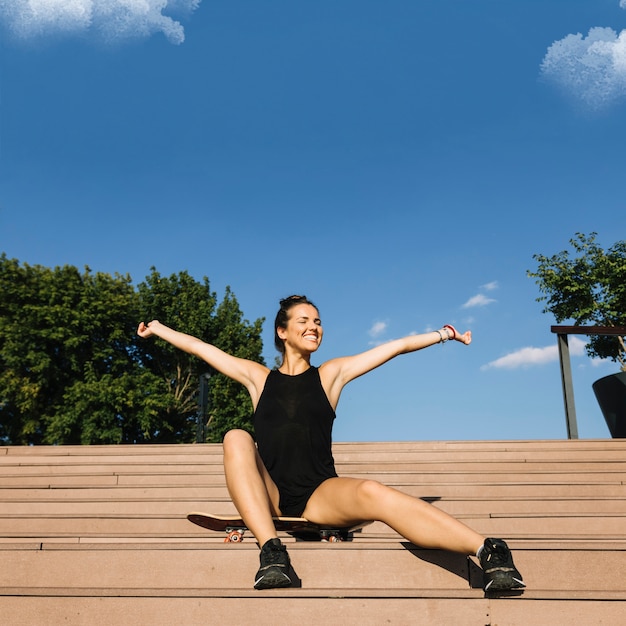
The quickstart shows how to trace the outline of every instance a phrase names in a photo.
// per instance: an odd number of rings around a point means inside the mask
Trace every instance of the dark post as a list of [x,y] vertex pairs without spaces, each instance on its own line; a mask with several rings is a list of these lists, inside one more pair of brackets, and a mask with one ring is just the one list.
[[558,344],[561,374],[566,420],[567,433],[569,439],[578,439],[577,421],[574,398],[574,393],[571,369],[568,340],[567,334],[558,333]]
[[204,443],[205,439],[205,423],[208,407],[208,385],[210,377],[210,373],[200,374],[199,381],[198,410],[196,428],[196,443]]
[[571,368],[569,352],[568,339],[568,334],[585,335],[595,335],[622,336],[626,335],[626,327],[578,326],[551,326],[551,332],[557,334],[560,362],[560,366],[564,400],[568,438],[573,439],[578,438],[578,434],[576,416]]

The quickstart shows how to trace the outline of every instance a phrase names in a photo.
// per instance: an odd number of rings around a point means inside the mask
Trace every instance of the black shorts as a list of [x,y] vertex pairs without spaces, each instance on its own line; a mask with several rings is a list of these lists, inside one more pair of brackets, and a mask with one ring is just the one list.
[[289,517],[301,517],[311,496],[321,484],[335,475],[324,479],[311,486],[297,490],[292,489],[290,493],[285,493],[279,486],[279,507],[282,515]]

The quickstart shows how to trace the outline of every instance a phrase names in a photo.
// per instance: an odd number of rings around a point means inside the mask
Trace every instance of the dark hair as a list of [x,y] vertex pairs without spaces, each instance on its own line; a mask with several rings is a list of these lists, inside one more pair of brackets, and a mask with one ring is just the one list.
[[280,300],[280,308],[276,316],[274,325],[275,331],[274,340],[276,349],[282,354],[284,355],[285,349],[283,340],[279,337],[277,332],[278,328],[286,328],[289,317],[289,310],[293,307],[300,304],[308,304],[314,307],[319,311],[314,303],[309,300],[305,295],[293,295]]

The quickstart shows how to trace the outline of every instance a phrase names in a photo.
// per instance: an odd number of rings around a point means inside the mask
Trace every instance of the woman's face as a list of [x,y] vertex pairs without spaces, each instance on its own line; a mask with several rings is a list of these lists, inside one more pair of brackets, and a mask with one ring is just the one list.
[[289,311],[289,317],[286,328],[277,328],[278,335],[285,343],[303,352],[313,352],[317,350],[322,342],[323,330],[317,309],[313,306],[309,304],[299,304],[292,307]]

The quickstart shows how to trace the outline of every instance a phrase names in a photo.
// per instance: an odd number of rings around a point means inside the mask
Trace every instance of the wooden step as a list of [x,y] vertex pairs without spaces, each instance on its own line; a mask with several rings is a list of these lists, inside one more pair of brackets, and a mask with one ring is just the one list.
[[70,597],[0,598],[0,609],[5,616],[10,616],[12,626],[54,626],[81,625],[118,626],[122,624],[149,624],[153,626],[171,626],[178,623],[187,626],[204,626],[208,623],[275,625],[280,624],[300,624],[304,626],[357,624],[365,626],[379,626],[384,623],[400,626],[448,626],[452,624],[475,625],[495,624],[518,625],[555,623],[559,624],[576,623],[588,626],[596,624],[618,624],[622,623],[624,606],[612,600],[578,600],[571,598],[525,602],[514,599],[418,598],[407,595],[395,598],[378,598],[369,590],[364,590],[361,595],[341,598],[311,596],[296,599],[282,594],[248,595],[241,597],[177,597],[165,596],[144,598],[126,597]]
[[[44,550],[24,549],[0,550],[3,566],[0,572],[0,595],[15,594],[17,589],[75,589],[80,596],[80,589],[126,590],[142,596],[148,589],[250,589],[257,568],[259,551],[255,543],[167,546],[49,544]],[[473,597],[482,596],[482,574],[474,559],[447,552],[420,549],[406,542],[392,544],[364,543],[325,544],[305,542],[288,543],[294,573],[299,582],[298,589],[289,590],[296,596],[299,588],[325,590],[343,593],[351,589],[379,589],[378,594],[383,595],[390,590],[414,589],[415,594],[428,597],[432,590],[449,590]],[[624,544],[612,550],[577,549],[572,547],[533,549],[517,547],[515,542],[511,542],[516,564],[523,573],[529,590],[540,591],[544,598],[555,592],[573,592],[591,599],[597,593],[611,592],[614,599],[626,600],[626,548]],[[557,571],[568,575],[555,575]]]
[[340,474],[380,480],[416,497],[423,497],[488,536],[501,536],[509,542],[529,588],[516,597],[486,598],[481,589],[481,572],[474,558],[416,548],[382,523],[371,524],[351,542],[340,544],[302,543],[285,536],[299,585],[292,589],[257,592],[250,587],[258,564],[258,549],[252,536],[240,544],[224,544],[222,534],[212,534],[188,522],[184,516],[191,509],[234,513],[224,481],[221,445],[0,447],[0,613],[7,624],[198,624],[227,619],[232,623],[274,623],[382,624],[539,624],[575,621],[586,624],[619,623],[626,608],[626,440],[550,441],[339,443],[333,447]]

